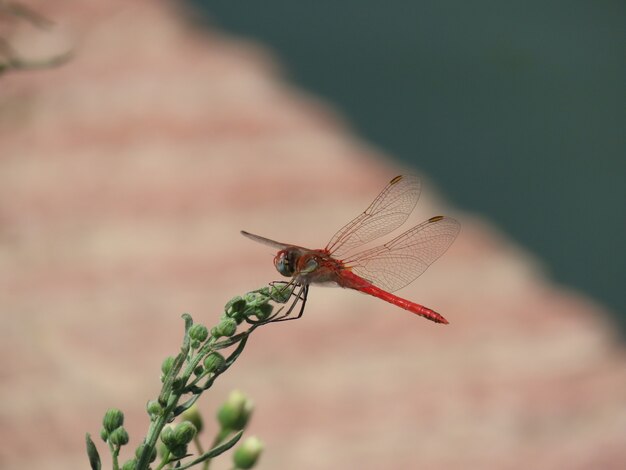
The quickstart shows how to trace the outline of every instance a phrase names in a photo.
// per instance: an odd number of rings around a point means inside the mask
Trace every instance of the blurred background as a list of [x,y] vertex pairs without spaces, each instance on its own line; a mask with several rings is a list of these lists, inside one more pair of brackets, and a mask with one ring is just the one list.
[[236,34],[254,38],[271,47],[278,54],[290,77],[303,87],[335,103],[362,136],[410,166],[422,169],[444,188],[446,194],[457,206],[487,215],[516,240],[540,257],[556,281],[583,290],[610,307],[622,329],[626,327],[626,251],[621,247],[626,233],[626,104],[626,4],[620,1],[592,2],[545,2],[533,0],[517,4],[487,1],[354,1],[305,3],[276,0],[250,4],[243,8],[236,2],[190,1],[208,20]]
[[[340,289],[312,288],[304,318],[256,330],[237,363],[200,402],[210,441],[215,411],[233,388],[244,390],[257,404],[248,435],[258,435],[267,445],[258,468],[459,469],[622,469],[626,456],[626,361],[619,327],[624,325],[624,149],[624,6],[621,2],[508,4],[480,2],[293,3],[133,1],[84,2],[35,0],[23,3],[55,24],[0,3],[0,423],[0,469],[87,469],[83,432],[98,434],[106,408],[122,408],[133,449],[148,427],[144,404],[158,394],[161,360],[179,349],[183,311],[210,327],[216,323],[227,300],[276,279],[272,250],[237,235],[241,229],[304,246],[322,247],[336,230],[365,208],[394,175],[413,172],[423,179],[422,197],[410,224],[441,213],[460,219],[463,231],[448,252],[417,281],[398,293],[443,313],[452,324],[440,327],[370,297]],[[231,468],[226,458],[214,470]]]

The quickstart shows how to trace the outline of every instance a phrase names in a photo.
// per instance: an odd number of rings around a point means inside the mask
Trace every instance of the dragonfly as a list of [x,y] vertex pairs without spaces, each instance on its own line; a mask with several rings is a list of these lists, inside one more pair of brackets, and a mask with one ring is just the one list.
[[460,223],[451,217],[435,216],[413,227],[384,244],[370,248],[363,246],[393,232],[406,221],[416,205],[421,192],[421,182],[416,176],[399,175],[392,179],[366,210],[338,230],[323,249],[312,249],[276,241],[244,231],[240,233],[255,241],[279,250],[274,258],[274,266],[281,275],[292,279],[288,284],[294,288],[300,287],[296,300],[303,300],[299,315],[290,319],[302,316],[310,284],[333,285],[355,290],[378,298],[436,323],[445,324],[450,323],[441,315],[432,309],[392,294],[414,281],[436,260],[446,251],[460,232]]

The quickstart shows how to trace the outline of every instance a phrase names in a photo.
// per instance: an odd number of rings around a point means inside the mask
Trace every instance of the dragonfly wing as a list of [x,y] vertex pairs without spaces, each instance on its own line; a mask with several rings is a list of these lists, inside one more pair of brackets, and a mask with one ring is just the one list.
[[252,240],[280,250],[283,250],[289,247],[290,245],[279,242],[257,235],[241,230],[240,233],[244,236]]
[[448,249],[460,231],[460,224],[452,218],[438,216],[430,219],[416,226],[385,244],[356,254],[345,260],[344,264],[356,274],[388,292],[393,292],[402,288],[414,281],[419,276],[437,259]]
[[393,178],[367,209],[337,232],[326,246],[326,250],[334,256],[339,257],[362,245],[387,234],[394,230],[404,223],[416,205],[421,191],[421,182],[416,176],[398,176]]

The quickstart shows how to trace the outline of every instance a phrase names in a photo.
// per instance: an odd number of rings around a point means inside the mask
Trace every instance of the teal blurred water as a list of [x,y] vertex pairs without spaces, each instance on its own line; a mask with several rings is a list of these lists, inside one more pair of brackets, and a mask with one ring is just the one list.
[[457,206],[488,216],[512,236],[543,259],[556,280],[585,291],[614,311],[616,321],[626,330],[626,128],[626,3],[621,1],[517,2],[474,1],[389,1],[296,2],[272,0],[261,2],[215,2],[191,0],[191,4],[208,14],[211,20],[230,32],[258,39],[275,50],[296,83],[330,100],[349,117],[363,137],[430,174]]

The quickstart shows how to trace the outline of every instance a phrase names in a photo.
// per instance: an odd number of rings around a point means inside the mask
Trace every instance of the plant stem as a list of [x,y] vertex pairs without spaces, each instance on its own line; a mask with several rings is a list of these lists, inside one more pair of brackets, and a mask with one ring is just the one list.
[[169,460],[170,454],[171,453],[167,450],[166,450],[160,463],[156,468],[155,470],[160,470],[166,465],[170,463],[170,458]]
[[119,466],[118,457],[120,449],[120,447],[119,446],[115,446],[109,441],[108,443],[109,447],[112,457],[112,464],[113,470],[119,470]]

